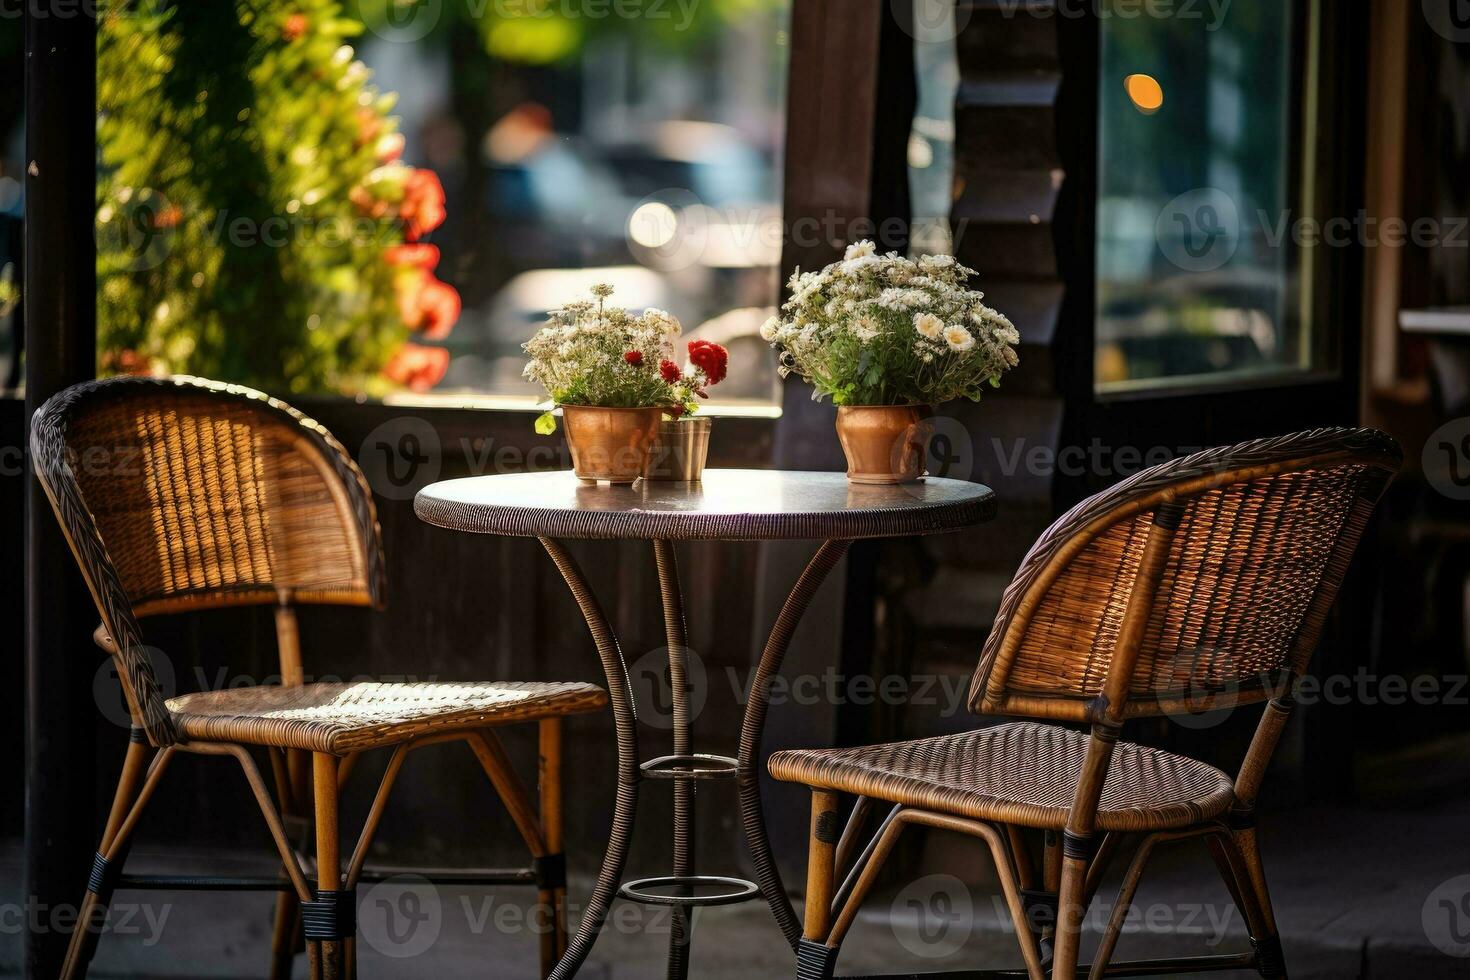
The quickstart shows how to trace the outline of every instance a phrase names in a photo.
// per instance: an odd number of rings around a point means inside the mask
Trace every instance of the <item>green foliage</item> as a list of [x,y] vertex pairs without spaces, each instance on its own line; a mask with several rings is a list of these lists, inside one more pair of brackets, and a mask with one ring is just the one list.
[[404,238],[392,206],[365,211],[353,198],[381,166],[379,141],[392,132],[391,97],[377,94],[347,41],[362,29],[334,0],[182,0],[104,5],[98,32],[98,329],[104,369],[187,372],[256,385],[275,391],[381,391],[387,384],[377,373],[408,335],[395,307],[394,274],[382,254]]
[[486,51],[495,60],[525,65],[546,65],[575,59],[588,41],[600,35],[621,34],[674,51],[693,53],[721,28],[783,3],[788,0],[485,0],[479,3],[441,2],[437,0],[352,0],[352,9],[371,28],[387,36],[414,38],[442,27],[450,14],[468,21],[479,34]]

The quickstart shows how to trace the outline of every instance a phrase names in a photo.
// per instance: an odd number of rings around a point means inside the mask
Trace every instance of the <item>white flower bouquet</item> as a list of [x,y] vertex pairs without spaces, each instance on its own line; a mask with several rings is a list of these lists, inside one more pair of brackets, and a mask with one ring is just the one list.
[[[687,374],[673,362],[674,342],[681,332],[679,320],[663,310],[649,309],[640,314],[605,305],[614,288],[602,283],[592,288],[593,299],[574,302],[552,312],[548,323],[522,346],[529,357],[522,376],[543,386],[556,405],[610,408],[658,408],[675,417],[696,409],[695,397],[711,383],[696,365]],[[555,431],[555,417],[549,412],[537,419],[537,431],[545,435]]]
[[[650,308],[639,314],[605,305],[614,288],[603,283],[592,288],[593,300],[577,301],[551,313],[549,322],[522,346],[529,357],[523,376],[542,385],[565,418],[575,474],[586,482],[631,483],[645,475],[664,415],[676,420],[697,410],[697,398],[708,397],[707,389],[725,378],[728,355],[723,347],[703,340],[689,342],[687,370],[673,360],[675,338],[682,332],[678,319],[665,311]],[[537,433],[548,436],[557,429],[555,414],[549,411],[536,419]]]
[[814,398],[830,397],[838,406],[930,406],[960,398],[979,401],[986,387],[998,387],[1002,374],[1019,363],[1015,348],[1020,338],[1010,320],[983,303],[983,294],[966,287],[972,272],[947,255],[925,256],[916,261],[891,253],[879,256],[872,242],[862,241],[848,247],[844,259],[817,272],[796,272],[790,280],[791,298],[782,306],[783,317],[773,317],[761,328],[762,337],[779,351],[782,378],[794,372],[814,386]]

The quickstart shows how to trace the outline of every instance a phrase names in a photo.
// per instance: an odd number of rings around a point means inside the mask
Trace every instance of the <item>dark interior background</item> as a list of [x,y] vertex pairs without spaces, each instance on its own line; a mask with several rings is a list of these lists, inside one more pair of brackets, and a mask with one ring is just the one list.
[[[1249,393],[1201,392],[1158,401],[1108,402],[1093,395],[1091,374],[1096,75],[1095,21],[991,17],[977,2],[959,43],[963,79],[957,110],[957,175],[964,182],[951,217],[972,222],[959,258],[979,270],[995,306],[1011,311],[1023,335],[1023,370],[985,405],[956,409],[955,418],[983,445],[1062,447],[1100,438],[1116,448],[1194,447],[1321,425],[1385,419],[1405,443],[1409,465],[1363,550],[1318,666],[1347,673],[1465,676],[1463,589],[1467,566],[1463,505],[1445,501],[1416,472],[1424,437],[1452,407],[1434,404],[1380,406],[1359,389],[1358,249],[1333,256],[1341,371],[1330,381]],[[387,613],[311,608],[302,617],[307,674],[600,679],[595,655],[567,592],[535,541],[474,539],[428,528],[414,518],[410,500],[378,498],[390,569]],[[1009,472],[982,452],[971,475],[1000,492],[1002,520],[972,533],[857,547],[844,576],[835,576],[792,656],[794,670],[833,663],[855,673],[969,677],[1009,574],[1039,532],[1065,506],[1123,474],[1061,479],[1050,473]],[[1286,806],[1347,796],[1434,795],[1463,787],[1467,710],[1464,702],[1429,705],[1354,704],[1309,706],[1279,761],[1284,777],[1271,781],[1266,805]],[[681,548],[693,647],[706,666],[710,697],[696,727],[703,750],[733,754],[739,707],[727,677],[745,678],[782,594],[808,555],[802,546],[706,545]],[[450,746],[412,760],[379,838],[382,857],[396,861],[513,863],[520,855],[513,829],[465,754]],[[1423,214],[1465,214],[1465,150],[1453,137],[1466,120],[1466,51],[1420,26],[1413,36],[1413,60],[1430,65],[1415,137],[1432,150],[1414,158],[1408,179]],[[19,747],[25,719],[23,513],[23,404],[0,398],[0,538],[0,620],[8,624],[8,655],[0,664],[0,734]],[[264,678],[276,673],[270,612],[246,609],[149,623],[150,638],[176,668],[178,691],[192,690],[199,678]],[[184,841],[190,849],[264,847],[243,786],[207,777],[208,760],[178,766],[151,812],[142,839]],[[838,468],[829,407],[813,407],[793,385],[782,421],[722,419],[716,423],[711,465]],[[923,706],[847,705],[836,708],[778,707],[772,714],[770,745],[916,737],[975,724],[974,718]],[[630,664],[662,646],[651,557],[646,546],[594,542],[574,548],[622,635]],[[611,719],[607,714],[571,720],[568,744],[568,835],[578,868],[599,853],[613,786]],[[1333,21],[1336,136],[1343,148],[1329,183],[1344,214],[1363,200],[1363,77],[1354,67],[1370,42],[1358,4],[1343,4]],[[851,116],[843,133],[867,163],[837,205],[845,215],[906,216],[906,195],[892,189],[893,149],[904,130],[885,114],[903,109],[859,99],[832,111]],[[416,409],[440,434],[439,478],[469,474],[479,445],[531,447],[529,414]],[[1254,721],[1242,715],[1207,731],[1160,722],[1129,734],[1228,764],[1238,753]],[[787,169],[787,220],[833,206],[809,176],[827,163],[812,131],[793,126]],[[1428,252],[1409,253],[1405,291],[1423,305],[1467,302],[1464,269]],[[375,405],[325,399],[301,404],[353,449],[405,413]],[[702,792],[701,865],[724,871],[726,842],[738,835],[737,811],[719,783]],[[804,72],[862,71],[902,78],[905,62],[887,3],[870,29],[883,57],[855,68],[808,60]],[[102,714],[93,716],[99,823],[127,734]],[[634,870],[660,865],[658,840],[669,819],[661,783],[645,789]],[[0,772],[14,791],[0,795],[0,837],[19,838],[23,830],[22,753],[11,751]],[[850,32],[868,21],[799,2],[797,41],[839,46],[851,37],[824,39],[821,16]],[[1010,101],[996,77],[1018,70],[1055,76],[1055,99],[1043,105]],[[801,794],[779,789],[768,801],[787,855],[805,817]],[[15,21],[0,21],[0,107],[19,89],[9,38]],[[363,764],[353,782],[348,811],[365,809],[380,760]],[[529,731],[510,731],[506,742],[529,776],[534,754]],[[645,756],[664,748],[667,732],[645,723]],[[788,246],[786,267],[820,257]],[[815,80],[793,70],[793,101]],[[1061,185],[1027,176],[1065,172]]]

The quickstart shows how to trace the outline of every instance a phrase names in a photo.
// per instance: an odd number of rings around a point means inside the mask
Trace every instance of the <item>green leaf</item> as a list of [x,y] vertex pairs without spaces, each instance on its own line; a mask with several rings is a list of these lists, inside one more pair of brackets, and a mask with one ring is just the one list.
[[548,411],[539,416],[535,421],[534,427],[535,431],[538,435],[546,436],[554,434],[557,428],[557,423],[556,418],[553,412]]

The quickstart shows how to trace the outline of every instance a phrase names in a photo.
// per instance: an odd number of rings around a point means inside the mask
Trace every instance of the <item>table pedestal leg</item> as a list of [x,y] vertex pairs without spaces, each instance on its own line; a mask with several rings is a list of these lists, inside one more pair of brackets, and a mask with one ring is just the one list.
[[792,636],[813,597],[830,572],[844,558],[849,546],[848,541],[826,541],[811,559],[786,600],[772,630],[758,665],[743,718],[739,749],[737,776],[743,825],[760,889],[785,937],[794,949],[801,938],[801,926],[786,892],[773,857],[764,821],[760,792],[760,751],[772,680],[779,672]]
[[[540,538],[581,609],[601,658],[614,714],[618,747],[618,788],[609,843],[594,889],[568,950],[551,974],[552,980],[568,980],[580,968],[602,928],[622,876],[630,841],[641,772],[636,733],[636,713],[625,663],[614,632],[569,551],[556,539]],[[820,585],[847,553],[848,541],[825,541],[806,567],[780,610],[756,670],[743,720],[736,771],[742,819],[760,890],[788,942],[795,948],[802,932],[774,861],[764,823],[759,784],[760,748],[771,688],[796,628]],[[687,702],[687,644],[682,597],[673,545],[666,541],[654,541],[669,649],[675,756],[693,760]],[[674,878],[693,877],[695,783],[692,778],[675,778]],[[674,904],[667,973],[671,980],[684,980],[688,974],[692,909]],[[734,885],[742,884],[732,879],[709,879]]]
[[596,598],[571,555],[558,540],[543,537],[539,540],[556,565],[578,604],[598,649],[614,714],[617,736],[618,784],[608,845],[593,892],[565,954],[550,975],[552,980],[569,980],[580,968],[602,928],[613,897],[622,878],[631,836],[640,778],[635,709],[626,666],[616,638]]
[[[688,685],[686,670],[687,640],[682,591],[679,579],[676,553],[672,542],[654,541],[654,553],[659,579],[666,633],[671,695],[674,755],[687,756],[693,752],[687,701]],[[680,779],[674,784],[673,872],[674,876],[688,876],[694,873],[694,806],[697,789],[696,782]],[[675,907],[672,913],[667,972],[668,980],[684,980],[688,975],[690,944],[692,937],[692,909]]]

